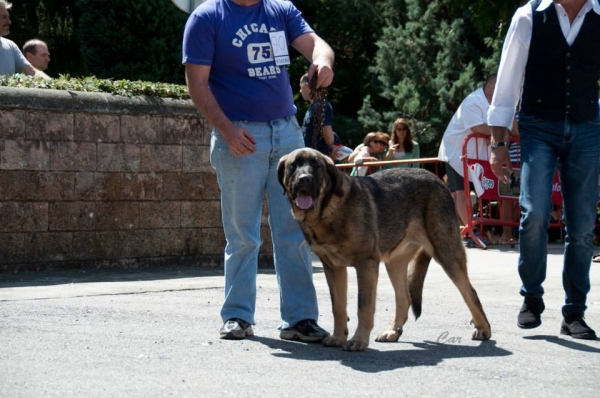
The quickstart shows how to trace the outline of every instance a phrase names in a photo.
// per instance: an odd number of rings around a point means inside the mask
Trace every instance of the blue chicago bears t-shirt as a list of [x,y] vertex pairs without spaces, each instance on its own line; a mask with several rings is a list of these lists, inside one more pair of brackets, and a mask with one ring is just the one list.
[[290,1],[278,0],[263,0],[252,6],[240,6],[229,0],[209,0],[198,7],[189,17],[185,27],[183,42],[183,63],[211,66],[209,86],[222,110],[230,120],[241,120],[263,122],[294,115],[296,112],[288,73],[285,67],[276,65],[269,36],[269,31],[284,31],[288,45],[300,36],[313,31]]

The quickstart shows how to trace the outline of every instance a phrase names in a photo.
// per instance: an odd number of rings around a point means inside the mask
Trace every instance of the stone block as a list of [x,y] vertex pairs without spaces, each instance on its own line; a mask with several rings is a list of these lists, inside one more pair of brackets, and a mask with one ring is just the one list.
[[157,200],[161,199],[162,189],[162,175],[154,173],[143,174],[139,173],[96,173],[93,178],[86,177],[82,184],[86,183],[88,193],[95,189],[97,194],[98,200],[107,201],[148,200]]
[[95,143],[60,142],[54,142],[52,146],[51,167],[54,170],[92,171],[95,171],[97,166],[97,147]]
[[74,141],[82,142],[81,141],[98,143],[103,142],[118,142],[120,137],[119,131],[120,127],[120,123],[119,116],[114,115],[83,113],[74,113]]
[[32,112],[27,115],[26,139],[33,140],[66,141],[73,141],[74,114],[69,112]]
[[50,156],[52,143],[48,141],[32,140],[5,140],[1,158],[0,169],[9,170],[50,170]]
[[261,241],[260,252],[263,253],[272,253],[273,251],[273,246],[271,231],[269,227],[267,226],[261,226],[260,231]]
[[[175,143],[181,143],[185,145],[210,145],[210,126],[205,121],[205,119],[200,117],[196,118],[165,118],[163,125],[163,137],[172,137],[177,140],[170,142]],[[167,143],[166,139],[163,139],[163,143]]]
[[31,261],[63,261],[68,260],[72,249],[72,232],[34,232],[25,235],[24,246],[24,251],[26,260]]
[[104,171],[127,172],[136,172],[140,171],[141,153],[141,149],[139,145],[131,144],[123,144],[101,143],[98,146],[98,171]]
[[100,177],[107,173],[81,172],[74,172],[74,189],[73,200],[92,200],[90,201],[98,200],[99,198],[100,187],[99,186],[101,178]]
[[0,139],[22,140],[26,138],[27,124],[28,115],[32,112],[29,110],[16,109],[12,110],[2,109],[0,112]]
[[179,228],[181,223],[181,202],[142,202],[140,205],[140,228],[147,229]]
[[80,260],[99,259],[97,260],[118,258],[122,254],[121,247],[123,243],[119,240],[118,231],[74,231],[73,236],[72,251],[71,258]]
[[48,202],[0,202],[0,232],[17,232],[44,231],[48,230]]
[[131,230],[129,231],[119,231],[119,241],[123,243],[120,246],[120,257],[123,258],[146,257],[152,257],[159,256],[161,252],[161,230]]
[[141,152],[141,161],[140,170],[148,172],[177,172],[182,170],[182,147],[179,145],[142,145]]
[[184,228],[215,228],[222,227],[221,216],[221,209],[219,201],[195,201],[193,202],[183,202],[181,212],[182,216],[181,225]]
[[99,202],[96,207],[95,228],[98,230],[129,230],[139,228],[140,222],[140,206],[139,202]]
[[96,210],[96,202],[53,202],[49,204],[49,231],[65,231],[92,230],[95,228]]
[[165,229],[160,232],[161,248],[160,256],[193,256],[201,254],[201,229],[189,228],[191,229]]
[[27,179],[27,196],[28,200],[45,201],[72,200],[74,196],[75,173],[66,172],[29,172]]
[[206,228],[201,230],[202,242],[202,255],[223,255],[225,247],[226,242],[223,230],[222,228]]
[[203,173],[203,184],[202,199],[209,200],[220,200],[220,190],[215,170],[211,170],[211,172]]
[[161,144],[161,132],[163,128],[163,117],[148,115],[122,115],[121,117],[121,132],[120,130],[121,141],[125,143],[136,144]]
[[25,233],[0,233],[0,264],[5,263],[15,263],[19,262],[24,261],[24,243]]
[[27,200],[27,189],[28,177],[31,172],[26,171],[0,170],[0,201],[22,201]]
[[194,172],[203,172],[210,173],[215,171],[210,164],[210,147],[198,145],[185,145],[183,148],[183,172],[187,173]]
[[203,173],[167,173],[163,175],[163,199],[168,200],[202,200],[205,194],[204,183],[205,181]]

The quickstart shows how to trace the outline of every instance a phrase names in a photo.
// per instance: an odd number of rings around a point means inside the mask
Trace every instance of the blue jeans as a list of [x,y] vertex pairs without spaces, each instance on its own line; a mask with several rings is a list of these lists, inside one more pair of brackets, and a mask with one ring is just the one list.
[[541,120],[525,114],[519,114],[519,123],[521,150],[521,190],[520,194],[521,220],[519,229],[520,251],[518,269],[523,284],[519,293],[540,298],[544,292],[542,285],[546,277],[548,236],[547,231],[552,208],[551,197],[553,177],[558,166],[563,198],[563,220],[566,226],[563,266],[563,286],[565,293],[565,304],[562,309],[563,315],[584,313],[586,309],[586,296],[590,289],[590,281],[589,274],[593,249],[594,232],[598,199],[598,169],[600,150],[600,124],[589,122],[577,123],[568,117],[561,122]]
[[280,292],[280,311],[283,322],[279,329],[291,326],[304,319],[318,320],[318,305],[312,278],[312,263],[311,252],[298,224],[292,217],[290,203],[277,179],[277,168],[280,158],[293,150],[304,146],[301,130],[294,116],[263,123],[253,122],[233,122],[249,130],[256,142],[256,151],[249,155],[237,157],[232,154],[223,138],[217,131],[213,130],[211,138],[210,161],[216,172],[221,192],[222,217],[226,243],[224,258],[225,282],[225,300],[221,310],[221,316],[224,322],[232,318],[239,318],[251,324],[255,324],[256,279],[259,249],[261,241],[260,236],[263,196],[266,191],[269,211],[268,219],[272,236],[275,268]]

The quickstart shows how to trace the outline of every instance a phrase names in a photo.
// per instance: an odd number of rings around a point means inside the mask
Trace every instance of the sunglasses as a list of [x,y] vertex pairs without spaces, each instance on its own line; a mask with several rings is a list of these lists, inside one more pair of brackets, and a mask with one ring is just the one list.
[[374,140],[371,142],[380,144],[384,145],[387,145],[388,143],[386,141],[378,140]]

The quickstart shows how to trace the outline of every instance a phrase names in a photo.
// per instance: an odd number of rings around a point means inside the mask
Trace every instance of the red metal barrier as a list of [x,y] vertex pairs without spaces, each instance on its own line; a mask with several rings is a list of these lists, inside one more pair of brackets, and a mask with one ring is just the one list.
[[[480,140],[489,140],[489,136],[482,134],[471,134],[464,138],[462,151],[463,157],[464,191],[466,197],[467,215],[468,220],[461,233],[467,235],[480,247],[486,249],[486,244],[474,233],[477,226],[484,237],[484,226],[509,226],[514,227],[519,225],[519,221],[511,221],[509,217],[503,221],[503,202],[517,203],[520,191],[520,163],[512,163],[513,172],[508,184],[501,183],[490,168],[489,161],[489,153],[478,153],[476,158],[467,158],[467,149],[472,140],[476,141],[475,145],[479,148]],[[551,200],[558,212],[557,222],[550,222],[550,227],[562,227],[561,218],[562,196],[558,170],[554,177]],[[472,208],[470,182],[472,183],[477,194],[477,208],[475,212]],[[518,143],[520,139],[511,137],[511,143]]]

